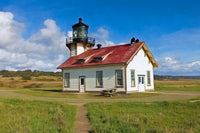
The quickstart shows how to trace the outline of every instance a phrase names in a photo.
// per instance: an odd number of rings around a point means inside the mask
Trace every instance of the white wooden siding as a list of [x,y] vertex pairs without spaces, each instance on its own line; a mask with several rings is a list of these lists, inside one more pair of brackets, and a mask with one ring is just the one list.
[[84,52],[84,48],[82,43],[81,45],[80,42],[77,46],[77,55],[78,55]]
[[[115,70],[123,70],[123,77],[125,77],[124,67],[123,65],[117,65],[115,66],[97,67],[90,68],[74,69],[63,70],[63,73],[70,73],[70,88],[63,88],[64,92],[65,90],[72,91],[79,91],[79,76],[84,76],[86,77],[85,81],[86,91],[100,91],[104,89],[115,88]],[[103,88],[97,88],[96,85],[96,71],[103,71]],[[123,88],[117,88],[117,91],[125,91],[125,78],[123,80]]]
[[[154,89],[153,72],[153,66],[151,62],[149,62],[149,60],[147,56],[145,56],[145,53],[143,49],[139,50],[138,52],[133,59],[128,65],[127,67],[127,71],[125,72],[127,72],[126,76],[127,74],[127,91],[129,92],[134,91],[138,91],[138,75],[145,75],[145,90],[152,89]],[[131,87],[131,70],[134,69],[135,71],[135,87]],[[147,71],[150,71],[151,83],[151,85],[149,86],[147,86]]]
[[71,47],[71,51],[70,52],[72,57],[75,56],[76,56],[76,51],[75,44],[72,44]]

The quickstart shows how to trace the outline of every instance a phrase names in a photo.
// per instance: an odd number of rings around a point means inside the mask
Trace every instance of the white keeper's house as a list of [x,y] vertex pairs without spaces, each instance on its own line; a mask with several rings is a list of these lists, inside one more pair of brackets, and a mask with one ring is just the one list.
[[127,44],[106,47],[102,47],[99,43],[95,48],[95,39],[88,36],[88,25],[82,23],[82,19],[79,17],[79,23],[72,26],[73,30],[73,37],[66,39],[66,45],[70,51],[70,57],[63,63],[57,69],[62,69],[63,77],[63,91],[70,92],[98,92],[107,89],[113,88],[117,88],[118,92],[126,93],[137,92],[143,92],[155,89],[154,88],[154,75],[153,71],[155,67],[159,67],[156,61],[152,55],[145,42],[141,42],[137,39],[132,38],[131,43]]

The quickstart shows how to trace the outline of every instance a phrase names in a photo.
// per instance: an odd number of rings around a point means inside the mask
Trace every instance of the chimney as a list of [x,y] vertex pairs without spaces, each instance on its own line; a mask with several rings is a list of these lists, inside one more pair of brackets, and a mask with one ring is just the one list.
[[139,39],[136,39],[135,43],[136,41],[136,43],[139,42]]
[[82,18],[79,18],[79,23],[82,23]]
[[101,44],[97,44],[97,49],[100,49],[102,45]]
[[138,43],[139,41],[139,39],[135,39],[134,36],[131,40],[130,46],[133,46],[134,43]]
[[134,36],[131,40],[130,46],[133,46],[134,41],[135,43],[135,39]]

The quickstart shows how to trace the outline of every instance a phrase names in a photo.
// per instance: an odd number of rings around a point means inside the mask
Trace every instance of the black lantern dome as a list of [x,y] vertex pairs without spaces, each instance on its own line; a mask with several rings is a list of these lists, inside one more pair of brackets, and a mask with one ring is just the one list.
[[89,37],[88,36],[88,28],[90,27],[82,22],[82,18],[79,18],[79,22],[73,25],[72,26],[73,32],[73,36],[71,37],[66,38],[66,46],[69,47],[70,47],[71,44],[74,43],[72,44],[78,43],[91,44],[93,46],[95,43],[95,38]]
[[83,23],[82,24],[82,20],[83,19],[79,18],[79,23],[76,24],[72,26],[73,30],[73,41],[76,42],[87,42],[88,32],[88,30],[89,26]]

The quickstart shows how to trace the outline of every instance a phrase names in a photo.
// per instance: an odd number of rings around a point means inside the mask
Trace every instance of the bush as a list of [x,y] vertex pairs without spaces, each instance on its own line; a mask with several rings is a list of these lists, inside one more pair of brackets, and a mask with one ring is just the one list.
[[11,79],[10,77],[10,80],[14,80],[13,76]]
[[24,88],[39,88],[43,86],[43,84],[39,84],[33,83],[32,84],[24,85]]
[[48,77],[37,77],[36,80],[39,81],[55,81],[55,79]]
[[22,75],[21,78],[22,76],[22,80],[31,80],[31,76],[29,75]]
[[4,85],[1,81],[0,83],[0,87],[3,87]]

